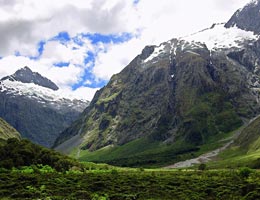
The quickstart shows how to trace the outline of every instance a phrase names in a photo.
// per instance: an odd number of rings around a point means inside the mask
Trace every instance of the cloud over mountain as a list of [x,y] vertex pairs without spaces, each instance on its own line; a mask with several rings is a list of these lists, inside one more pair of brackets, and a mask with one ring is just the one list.
[[[222,22],[238,7],[242,6],[249,0],[244,0],[225,2],[217,0],[201,0],[194,2],[186,0],[181,2],[176,0],[142,0],[138,1],[118,0],[77,0],[71,1],[67,0],[59,1],[46,0],[44,1],[0,0],[0,41],[1,45],[0,52],[0,75],[5,76],[26,65],[30,66],[34,70],[55,81],[61,89],[72,90],[86,98],[91,99],[96,89],[102,87],[112,75],[122,70],[146,44],[156,44],[169,39],[193,32],[199,29],[210,26],[214,22]],[[81,91],[92,91],[88,95]],[[227,7],[223,9],[224,2]]]

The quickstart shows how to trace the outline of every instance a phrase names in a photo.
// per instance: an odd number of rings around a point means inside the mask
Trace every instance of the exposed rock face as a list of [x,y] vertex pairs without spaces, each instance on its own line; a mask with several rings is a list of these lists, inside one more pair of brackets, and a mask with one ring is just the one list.
[[225,27],[229,28],[232,27],[236,26],[241,29],[248,31],[252,31],[256,34],[260,34],[260,23],[259,25],[260,17],[260,12],[259,14],[260,6],[260,1],[258,0],[253,0],[242,9],[240,9],[234,13],[234,14],[228,22],[226,23]]
[[50,80],[42,76],[38,73],[36,72],[32,72],[30,68],[26,67],[23,68],[15,72],[13,75],[5,77],[1,79],[2,81],[5,80],[18,81],[24,83],[33,83],[40,86],[54,90],[58,90],[59,89],[57,85]]
[[[221,24],[215,24],[210,28],[189,36],[168,41],[157,46],[148,46],[124,69],[118,74],[114,75],[106,86],[97,92],[89,107],[83,113],[80,119],[62,133],[55,143],[55,147],[71,138],[80,138],[80,148],[94,151],[103,147],[121,145],[140,138],[147,138],[164,143],[174,144],[180,141],[195,145],[199,145],[207,142],[208,137],[233,130],[242,125],[242,118],[251,118],[260,112],[259,108],[260,76],[259,72],[260,66],[260,41],[256,30],[246,29],[232,28],[231,22],[225,25]],[[260,24],[260,19],[255,26]],[[250,32],[245,30],[255,31]]]
[[259,82],[258,68],[259,64],[255,65],[259,52],[257,48],[259,40],[244,49],[209,51],[205,45],[197,44],[198,46],[187,42],[174,39],[157,47],[146,47],[142,53],[138,56],[120,73],[113,76],[107,86],[98,92],[89,106],[83,114],[82,118],[60,136],[60,141],[80,133],[85,138],[82,147],[93,150],[112,144],[121,145],[138,138],[147,136],[160,141],[173,142],[181,138],[193,143],[202,144],[210,134],[216,134],[220,131],[227,132],[242,124],[239,117],[253,117],[259,110],[258,100]]
[[87,101],[76,99],[71,99],[59,93],[58,87],[51,81],[37,73],[33,72],[27,67],[19,70],[14,74],[1,79],[0,86],[0,116],[4,119],[19,131],[23,137],[27,138],[34,142],[50,148],[61,131],[62,131],[70,125],[88,105]]

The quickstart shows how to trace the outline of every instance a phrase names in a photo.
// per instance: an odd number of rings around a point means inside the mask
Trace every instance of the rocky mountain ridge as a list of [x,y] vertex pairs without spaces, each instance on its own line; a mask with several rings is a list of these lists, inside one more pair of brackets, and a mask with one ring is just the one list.
[[259,12],[260,8],[260,4],[259,0],[253,0],[241,9],[237,10],[227,23],[225,25],[226,28],[235,27],[236,27],[243,30],[250,31],[254,32],[254,33],[259,35],[260,33],[260,26],[258,22],[260,20],[260,16]]
[[18,130],[22,136],[31,140],[36,143],[49,147],[52,145],[58,134],[73,122],[86,107],[88,105],[88,101],[74,98],[74,97],[67,94],[63,94],[56,85],[55,83],[35,72],[32,72],[28,67],[24,67],[16,72],[12,75],[2,78],[0,82],[0,116],[3,118]]
[[17,81],[23,83],[33,83],[40,86],[54,90],[58,90],[59,89],[57,85],[50,80],[42,76],[38,73],[36,72],[32,72],[30,68],[26,66],[25,67],[20,69],[16,71],[13,75],[7,76],[1,79],[1,81],[8,80],[13,81]]

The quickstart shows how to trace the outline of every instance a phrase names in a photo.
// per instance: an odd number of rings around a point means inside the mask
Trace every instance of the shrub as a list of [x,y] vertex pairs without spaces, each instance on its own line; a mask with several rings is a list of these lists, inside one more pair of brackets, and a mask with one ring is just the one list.
[[114,175],[118,175],[118,171],[116,169],[112,169],[111,174]]
[[239,169],[239,175],[243,178],[248,178],[249,176],[253,171],[253,170],[247,167],[242,167],[244,168]]
[[199,170],[203,171],[206,170],[206,164],[205,163],[201,163],[198,167],[198,171]]

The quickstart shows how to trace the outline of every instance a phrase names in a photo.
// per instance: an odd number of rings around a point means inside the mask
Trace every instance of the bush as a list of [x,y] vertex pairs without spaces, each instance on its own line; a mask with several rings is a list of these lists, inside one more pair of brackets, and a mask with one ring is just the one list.
[[[21,140],[21,141],[11,138],[13,139],[8,139],[5,145],[0,147],[0,168],[12,169],[13,168],[20,168],[24,166],[33,166],[33,171],[38,172],[42,170],[42,172],[53,172],[54,169],[58,171],[65,171],[69,170],[73,166],[82,166],[77,161],[73,159],[59,153],[55,151],[42,147],[38,145],[34,144],[27,140]],[[29,170],[28,168],[24,171]]]
[[206,164],[205,163],[201,163],[198,167],[198,171],[199,170],[203,171],[206,170]]
[[116,169],[112,169],[111,174],[114,175],[118,175],[118,171]]
[[253,170],[247,167],[244,167],[239,170],[239,175],[243,178],[248,178],[249,176],[253,171]]

